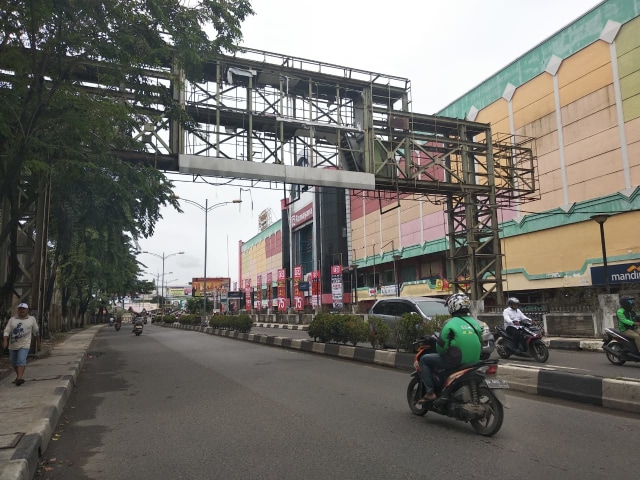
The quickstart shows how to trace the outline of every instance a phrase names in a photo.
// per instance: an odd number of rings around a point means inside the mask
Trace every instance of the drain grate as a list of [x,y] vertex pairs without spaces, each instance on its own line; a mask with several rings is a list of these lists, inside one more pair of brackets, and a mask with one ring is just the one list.
[[16,432],[18,433],[4,434],[0,434],[0,449],[14,448],[20,440],[24,434],[24,432]]

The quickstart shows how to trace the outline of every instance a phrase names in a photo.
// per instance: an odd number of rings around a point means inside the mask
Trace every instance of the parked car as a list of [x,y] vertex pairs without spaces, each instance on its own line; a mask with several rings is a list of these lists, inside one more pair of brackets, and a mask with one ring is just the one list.
[[[377,300],[368,312],[370,316],[374,316],[384,321],[392,330],[397,320],[407,313],[413,313],[428,321],[433,319],[438,315],[450,316],[448,310],[445,306],[445,300],[429,297],[392,297]],[[482,354],[482,358],[488,358],[495,348],[495,341],[493,336],[490,331],[489,326],[484,322],[478,321],[482,327],[483,331],[482,342],[483,343]],[[393,338],[388,340],[393,343]],[[389,347],[396,347],[390,344]]]

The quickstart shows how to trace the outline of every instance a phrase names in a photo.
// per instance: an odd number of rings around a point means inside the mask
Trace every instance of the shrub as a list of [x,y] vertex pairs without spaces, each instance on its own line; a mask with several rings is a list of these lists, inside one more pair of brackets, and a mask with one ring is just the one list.
[[344,344],[350,343],[355,346],[359,342],[364,342],[367,338],[367,326],[359,316],[355,315],[324,313],[319,313],[313,318],[308,327],[307,334],[316,341],[327,343],[333,341]]
[[424,336],[428,336],[436,332],[441,330],[443,325],[450,317],[446,315],[437,315],[433,320],[424,320],[415,313],[404,314],[396,323],[393,330],[393,334],[396,341],[397,348],[407,351],[414,351],[413,343]]
[[387,342],[390,336],[390,329],[388,325],[378,317],[374,317],[370,316],[368,320],[368,335],[369,341],[374,349],[377,348],[383,348]]
[[311,338],[315,341],[319,341],[323,343],[327,343],[330,339],[328,333],[328,325],[330,314],[326,313],[318,313],[312,320],[309,324],[307,332]]
[[244,333],[250,332],[253,324],[251,316],[247,314],[232,315],[214,314],[209,320],[209,325],[213,328],[217,329],[232,330],[238,331]]
[[163,323],[174,323],[176,320],[175,316],[171,315],[163,315],[162,318]]

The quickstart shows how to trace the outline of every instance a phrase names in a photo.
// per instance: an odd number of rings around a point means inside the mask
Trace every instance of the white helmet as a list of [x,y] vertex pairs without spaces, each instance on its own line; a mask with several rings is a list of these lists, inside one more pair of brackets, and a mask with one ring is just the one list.
[[449,313],[452,315],[462,310],[469,310],[471,306],[471,302],[468,296],[462,293],[457,293],[450,296],[445,303],[445,305],[448,309]]
[[520,302],[518,298],[514,297],[510,297],[507,301],[508,306],[512,307],[513,308],[515,304],[515,308],[517,308],[519,306]]

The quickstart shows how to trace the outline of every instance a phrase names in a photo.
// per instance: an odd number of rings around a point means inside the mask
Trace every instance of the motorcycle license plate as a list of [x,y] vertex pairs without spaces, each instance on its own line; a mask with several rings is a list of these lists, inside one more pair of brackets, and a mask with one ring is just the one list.
[[492,389],[507,389],[510,387],[509,386],[506,380],[502,378],[485,378],[485,382],[488,387]]

